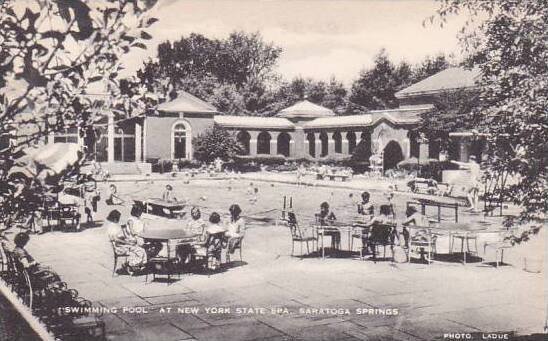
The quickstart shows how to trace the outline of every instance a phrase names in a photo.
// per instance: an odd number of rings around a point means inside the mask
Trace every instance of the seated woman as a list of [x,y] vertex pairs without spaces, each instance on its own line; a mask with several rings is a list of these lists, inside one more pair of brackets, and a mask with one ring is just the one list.
[[21,232],[15,236],[13,244],[14,244],[13,253],[15,257],[31,275],[39,272],[46,269],[43,266],[42,268],[27,251],[25,248],[26,245],[30,239],[29,233]]
[[195,235],[199,236],[198,240],[191,244],[187,244],[179,245],[177,249],[177,257],[181,263],[186,263],[190,262],[193,247],[197,246],[204,245],[205,241],[205,236],[204,232],[207,224],[201,217],[201,210],[197,207],[193,207],[191,210],[191,219],[187,221],[184,227],[189,233]]
[[115,252],[122,254],[128,254],[127,263],[124,264],[124,268],[131,276],[137,271],[143,269],[147,261],[147,254],[144,248],[137,245],[137,240],[132,236],[125,233],[122,227],[119,223],[120,221],[121,213],[117,210],[112,210],[108,215],[104,224],[103,225],[111,242],[113,241],[116,249]]
[[124,200],[120,198],[119,194],[118,194],[116,186],[112,183],[109,187],[109,189],[106,200],[105,201],[107,205],[120,205],[124,203]]
[[[393,212],[391,206],[387,204],[380,206],[379,215],[373,217],[365,226],[363,231],[362,238],[363,252],[366,253],[368,252],[370,238],[378,238],[374,234],[373,227],[376,225],[391,225],[395,224],[394,218],[392,212]],[[393,244],[398,237],[395,228],[390,232],[390,240]]]
[[228,224],[228,228],[224,235],[228,238],[228,252],[233,253],[236,246],[239,240],[245,235],[245,231],[246,227],[244,219],[240,216],[242,211],[238,204],[234,204],[229,207],[230,217],[230,221]]
[[[320,206],[320,212],[321,213],[317,214],[318,219],[319,226],[327,226],[332,225],[336,218],[333,212],[330,211],[329,205],[327,202],[323,202]],[[324,231],[324,236],[331,236],[331,245],[332,249],[339,249],[340,247],[341,236],[340,231],[336,230],[332,230],[330,231]]]
[[221,259],[222,237],[226,231],[226,228],[219,224],[221,221],[219,213],[213,212],[210,216],[209,220],[209,224],[205,230],[204,228],[204,233],[203,237],[204,243],[196,245],[195,250],[195,254],[202,256],[207,254],[212,255],[212,259],[208,259],[208,265],[213,269],[217,269],[220,265]]
[[417,211],[417,208],[411,206],[407,208],[406,213],[407,218],[402,222],[403,229],[402,233],[405,241],[405,248],[409,247],[409,241],[411,237],[413,240],[422,241],[428,241],[428,231],[425,229],[420,229],[412,236],[410,236],[410,232],[406,227],[408,226],[427,227],[431,224],[427,216]]

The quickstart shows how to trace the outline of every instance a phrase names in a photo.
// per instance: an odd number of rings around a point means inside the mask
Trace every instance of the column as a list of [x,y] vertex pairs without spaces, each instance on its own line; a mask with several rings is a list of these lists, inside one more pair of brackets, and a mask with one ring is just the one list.
[[314,139],[315,145],[315,153],[314,157],[318,159],[321,155],[322,148],[320,136],[320,133],[314,133],[315,141]]
[[112,113],[108,114],[107,136],[107,160],[110,164],[110,162],[114,162],[114,144],[115,138],[114,140],[115,128],[114,117]]
[[135,161],[138,162],[142,162],[142,127],[140,123],[136,122],[135,125]]
[[270,144],[270,155],[277,155],[277,141],[278,135],[281,133],[277,132],[269,132],[271,137]]
[[[296,127],[294,132],[290,134],[291,136],[291,142],[293,143],[293,147],[292,151],[290,155],[296,157],[305,157],[308,153],[308,142],[306,138],[305,133],[301,126]],[[291,149],[291,144],[290,147]]]
[[292,137],[289,143],[289,157],[294,157],[296,153],[295,150],[295,141]]
[[250,137],[250,151],[249,155],[252,156],[256,156],[257,154],[257,140],[259,132],[257,131],[249,131]]
[[329,132],[327,133],[328,141],[328,151],[327,155],[331,155],[335,154],[335,141],[333,137],[334,133],[335,132]]
[[[409,138],[404,138],[402,142],[402,146],[403,150],[402,149],[404,159],[408,159],[410,156],[410,142]],[[426,156],[427,154],[427,158],[428,157],[428,153],[427,152]]]
[[341,140],[342,154],[345,155],[349,155],[349,142],[346,136],[346,133],[341,133]]
[[459,158],[460,162],[468,162],[469,160],[471,143],[470,139],[466,137],[461,137],[459,140],[459,144],[460,154]]

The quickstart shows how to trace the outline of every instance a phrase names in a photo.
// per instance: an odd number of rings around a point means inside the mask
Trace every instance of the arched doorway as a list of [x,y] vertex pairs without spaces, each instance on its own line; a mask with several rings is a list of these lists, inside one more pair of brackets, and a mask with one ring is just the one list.
[[307,138],[309,150],[308,151],[310,156],[314,157],[316,156],[315,143],[315,138],[314,133],[308,133],[306,138]]
[[348,146],[349,154],[353,154],[354,150],[356,146],[356,136],[354,132],[348,132],[346,135],[348,142]]
[[288,157],[290,156],[290,145],[291,137],[288,133],[284,132],[283,132],[278,135],[277,142],[277,153],[285,156]]
[[327,133],[323,132],[321,132],[319,138],[321,142],[321,151],[320,156],[322,157],[327,156],[328,152],[328,138]]
[[172,127],[171,136],[172,134],[171,145],[171,151],[172,159],[179,159],[190,158],[192,157],[191,144],[191,137],[192,137],[190,125],[185,121],[177,121]]
[[237,140],[241,145],[243,149],[243,155],[249,155],[250,153],[250,134],[246,131],[240,131],[236,136]]
[[333,136],[335,153],[342,153],[342,138],[341,133],[337,131],[338,132],[333,133]]
[[398,163],[403,160],[403,153],[401,148],[399,144],[394,141],[390,141],[386,146],[383,151],[383,160],[384,170],[396,168]]
[[271,137],[269,133],[265,131],[259,133],[257,140],[257,153],[260,154],[270,154],[270,143]]

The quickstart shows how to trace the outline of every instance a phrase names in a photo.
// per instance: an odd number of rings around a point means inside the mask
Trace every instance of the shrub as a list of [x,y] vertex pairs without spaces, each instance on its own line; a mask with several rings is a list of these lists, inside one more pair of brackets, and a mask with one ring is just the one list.
[[204,162],[211,162],[218,158],[227,161],[231,160],[238,154],[242,153],[243,149],[241,145],[237,140],[234,134],[225,129],[215,126],[214,128],[206,131],[193,139],[194,153],[194,157],[198,160]]
[[202,165],[202,163],[196,160],[180,159],[175,162],[177,162],[177,166],[179,170],[184,169],[193,169],[200,168]]
[[247,155],[243,155],[235,156],[234,159],[236,163],[253,163],[267,165],[276,165],[283,164],[287,161],[285,156],[281,155],[277,155],[259,154],[260,155],[253,156]]

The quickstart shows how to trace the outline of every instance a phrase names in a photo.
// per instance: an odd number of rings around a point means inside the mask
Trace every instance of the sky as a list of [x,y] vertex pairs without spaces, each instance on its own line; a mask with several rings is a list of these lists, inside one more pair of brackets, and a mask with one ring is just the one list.
[[153,36],[146,51],[133,51],[125,61],[126,73],[131,75],[147,58],[156,56],[158,44],[163,41],[177,39],[194,32],[213,38],[223,38],[233,31],[260,32],[265,40],[281,47],[283,51],[276,69],[287,80],[297,76],[308,77],[318,80],[326,80],[333,76],[348,85],[359,76],[360,70],[372,66],[375,55],[384,47],[391,59],[397,62],[404,60],[411,63],[418,62],[428,55],[432,56],[441,53],[458,55],[457,31],[464,24],[464,18],[455,18],[442,28],[437,24],[423,24],[424,20],[434,14],[439,4],[432,0],[160,0],[149,14],[160,19],[148,30]]

